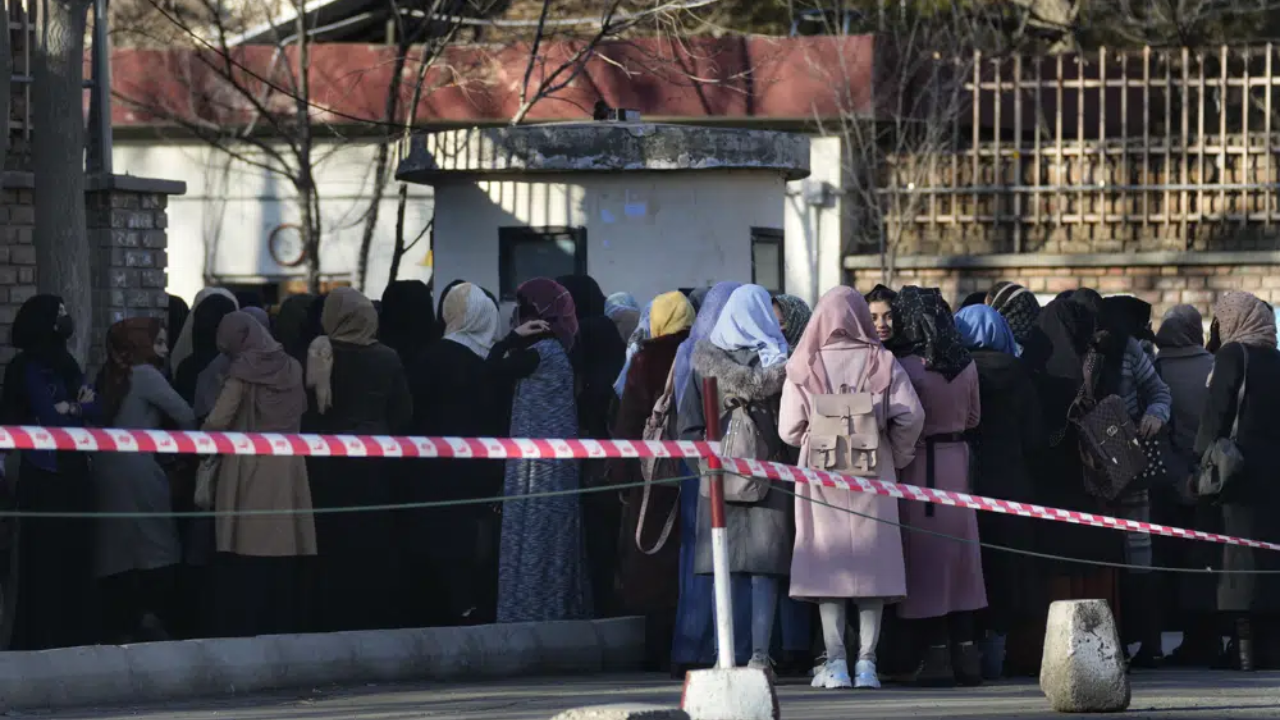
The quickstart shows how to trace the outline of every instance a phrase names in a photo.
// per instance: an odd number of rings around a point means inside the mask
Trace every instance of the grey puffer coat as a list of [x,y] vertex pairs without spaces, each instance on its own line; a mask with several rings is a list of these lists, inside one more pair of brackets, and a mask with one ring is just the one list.
[[[758,354],[751,350],[727,352],[706,341],[699,341],[693,351],[691,382],[678,405],[678,424],[681,440],[702,440],[706,434],[702,395],[702,380],[706,377],[716,377],[721,394],[730,393],[754,402],[761,408],[753,414],[768,446],[774,449],[770,460],[784,461],[785,447],[777,435],[779,401],[786,376],[784,363],[761,369]],[[772,483],[772,487],[761,502],[749,504],[726,503],[726,535],[728,544],[730,572],[754,575],[788,576],[790,572],[794,539],[793,497],[779,489],[784,484]],[[695,573],[710,574],[712,569],[710,510],[708,499],[699,497]]]

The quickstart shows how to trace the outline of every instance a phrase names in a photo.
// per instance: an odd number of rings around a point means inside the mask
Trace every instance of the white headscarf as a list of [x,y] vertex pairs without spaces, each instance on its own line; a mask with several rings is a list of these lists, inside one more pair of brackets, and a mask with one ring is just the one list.
[[[227,289],[216,287],[207,287],[198,292],[171,353],[170,360],[170,366],[175,370],[180,367],[181,363],[193,353],[193,328],[195,317],[195,311],[202,302],[215,295],[221,295],[229,299],[234,303],[237,310],[239,309],[238,301],[234,294]],[[168,331],[173,332],[172,328]]]
[[444,339],[456,342],[468,348],[482,358],[486,358],[495,343],[499,318],[498,309],[481,288],[470,283],[462,283],[449,291],[444,301],[442,315],[446,325]]

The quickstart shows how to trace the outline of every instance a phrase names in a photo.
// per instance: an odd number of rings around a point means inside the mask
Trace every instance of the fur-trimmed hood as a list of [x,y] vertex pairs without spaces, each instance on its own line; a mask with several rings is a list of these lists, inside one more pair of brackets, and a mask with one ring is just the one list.
[[766,400],[780,395],[786,378],[785,362],[768,368],[743,365],[731,354],[706,340],[700,340],[695,345],[691,365],[701,378],[715,377],[722,392],[726,391],[752,401]]

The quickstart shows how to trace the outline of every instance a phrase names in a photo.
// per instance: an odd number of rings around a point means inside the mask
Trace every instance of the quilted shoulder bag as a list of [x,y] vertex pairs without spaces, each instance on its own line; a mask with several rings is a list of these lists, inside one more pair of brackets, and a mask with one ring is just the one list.
[[1101,356],[1092,351],[1085,357],[1084,382],[1072,410],[1074,423],[1078,430],[1081,458],[1084,465],[1084,485],[1089,494],[1110,502],[1130,489],[1130,485],[1146,470],[1148,459],[1133,422],[1122,399],[1116,395],[1109,395],[1099,401],[1094,399],[1094,390],[1101,363]]
[[1196,480],[1196,494],[1202,497],[1212,497],[1221,495],[1226,487],[1243,473],[1245,458],[1237,443],[1240,419],[1247,385],[1248,363],[1248,353],[1246,348],[1242,348],[1244,363],[1241,382],[1237,394],[1237,407],[1229,437],[1216,439],[1206,450],[1201,460],[1201,465]]

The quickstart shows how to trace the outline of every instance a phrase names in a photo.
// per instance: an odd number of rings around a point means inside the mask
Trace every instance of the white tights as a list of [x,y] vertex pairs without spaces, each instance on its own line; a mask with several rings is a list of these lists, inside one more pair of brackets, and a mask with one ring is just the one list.
[[848,659],[844,641],[848,602],[858,603],[859,627],[859,645],[858,660],[867,660],[872,662],[876,661],[876,649],[880,632],[884,601],[878,598],[864,598],[855,600],[837,599],[819,601],[819,608],[828,662]]

